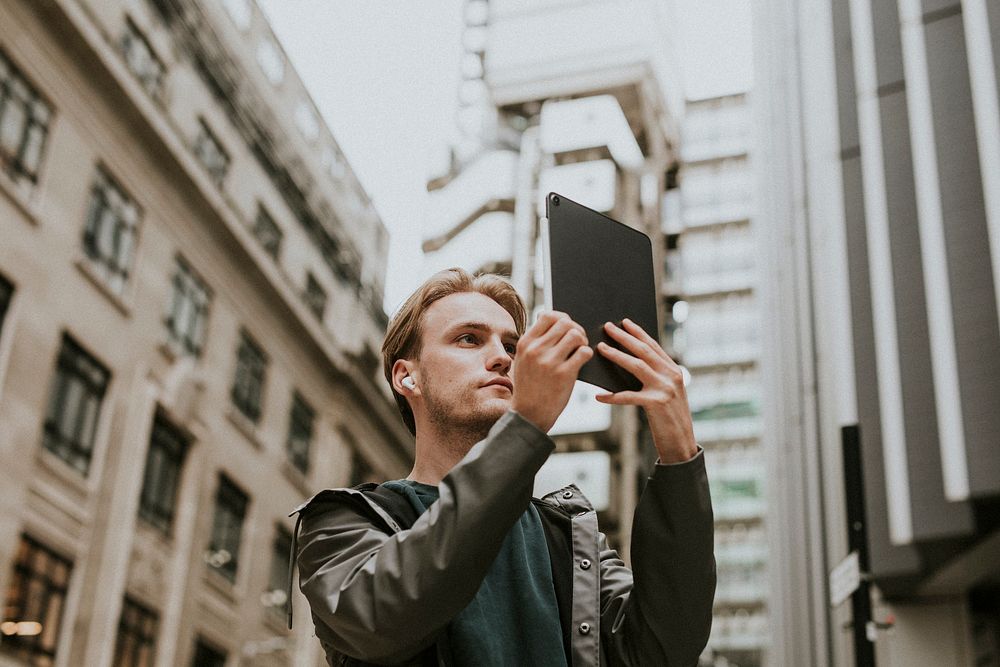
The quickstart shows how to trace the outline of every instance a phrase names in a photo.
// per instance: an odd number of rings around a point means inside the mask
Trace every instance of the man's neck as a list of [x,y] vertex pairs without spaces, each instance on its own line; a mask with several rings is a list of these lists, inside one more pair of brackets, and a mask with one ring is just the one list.
[[453,467],[459,463],[474,445],[485,437],[488,432],[450,429],[446,431],[426,425],[418,426],[415,442],[415,465],[406,479],[426,484],[437,486]]

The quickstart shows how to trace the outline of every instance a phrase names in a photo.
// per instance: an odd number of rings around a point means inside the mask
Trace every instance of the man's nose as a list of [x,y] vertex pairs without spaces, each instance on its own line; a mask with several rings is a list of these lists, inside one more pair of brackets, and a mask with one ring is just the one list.
[[489,356],[487,360],[487,368],[493,371],[506,372],[510,369],[512,362],[511,356],[506,349],[502,341],[496,340],[489,347]]

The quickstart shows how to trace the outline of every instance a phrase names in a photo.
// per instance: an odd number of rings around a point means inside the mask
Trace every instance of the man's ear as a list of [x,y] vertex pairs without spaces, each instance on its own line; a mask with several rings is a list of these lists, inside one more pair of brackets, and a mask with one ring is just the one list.
[[[398,393],[404,396],[408,395],[413,396],[420,395],[419,373],[414,362],[406,359],[397,359],[393,365],[391,374],[393,389]],[[414,385],[411,389],[403,384],[404,378],[412,378]]]

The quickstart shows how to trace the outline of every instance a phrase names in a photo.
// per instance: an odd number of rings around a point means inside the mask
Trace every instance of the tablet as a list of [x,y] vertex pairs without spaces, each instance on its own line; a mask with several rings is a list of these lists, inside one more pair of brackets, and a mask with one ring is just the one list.
[[[645,234],[551,191],[546,198],[546,217],[541,220],[542,251],[545,276],[545,299],[547,308],[564,312],[584,327],[593,348],[600,340],[621,349],[603,330],[604,323],[610,321],[620,325],[626,317],[638,324],[654,339],[659,339],[651,239]],[[641,389],[641,382],[595,350],[595,355],[581,369],[578,379],[613,392]]]

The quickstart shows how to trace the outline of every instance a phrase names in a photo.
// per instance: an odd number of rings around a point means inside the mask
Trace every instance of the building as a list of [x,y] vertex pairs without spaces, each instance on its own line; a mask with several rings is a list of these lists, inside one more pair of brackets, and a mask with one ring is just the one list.
[[386,231],[252,0],[18,0],[0,5],[0,435],[0,498],[7,509],[0,523],[0,590],[4,591],[0,660],[1,665],[148,665],[323,664],[303,598],[292,599],[299,621],[290,633],[283,614],[290,542],[289,510],[318,489],[367,478],[403,476],[412,457],[412,444],[380,376],[379,347],[386,320],[381,307]]
[[[458,134],[446,169],[429,182],[430,203],[423,230],[426,273],[452,266],[507,274],[532,311],[543,307],[539,224],[547,192],[555,191],[647,233],[653,240],[657,277],[662,267],[661,199],[676,161],[677,119],[683,112],[682,96],[672,55],[671,3],[643,2],[468,0],[463,6],[465,24],[457,116]],[[552,429],[558,449],[536,478],[536,492],[542,493],[575,480],[596,504],[602,527],[615,546],[627,554],[633,509],[656,456],[636,410],[597,404],[588,385],[579,383],[564,414]]]
[[[768,468],[776,521],[788,529],[771,541],[773,645],[781,664],[841,665],[870,664],[871,653],[880,665],[1000,665],[1000,450],[1000,412],[995,392],[1000,378],[1000,115],[997,102],[1000,55],[1000,5],[980,0],[904,0],[892,2],[809,0],[797,3],[771,0],[756,5],[757,88],[768,91],[754,102],[761,170],[758,186],[763,227],[761,288],[766,326],[762,334],[766,392],[765,425],[775,442]],[[872,587],[873,619],[865,616],[863,584],[850,603],[834,604],[827,574],[854,549]],[[861,480],[843,455],[859,443]]]
[[745,93],[688,102],[681,128],[679,189],[666,192],[664,227],[666,247],[663,290],[669,307],[665,321],[677,358],[691,374],[688,395],[697,440],[705,450],[716,521],[716,555],[718,576],[713,627],[706,664],[758,667],[767,663],[768,628],[767,536],[765,480],[761,424],[761,405],[757,245],[755,236],[751,163],[751,110]]

